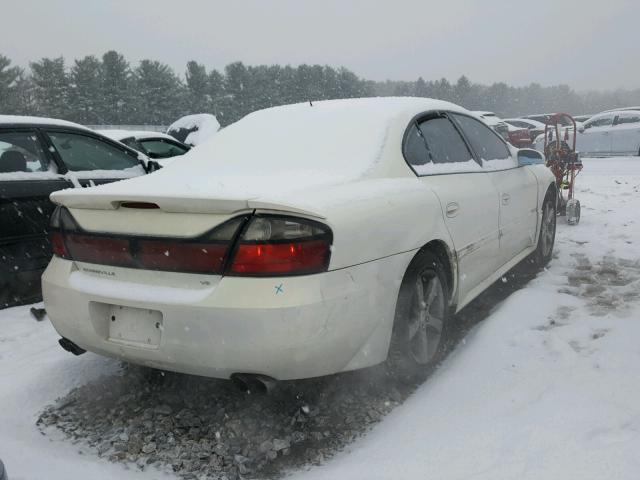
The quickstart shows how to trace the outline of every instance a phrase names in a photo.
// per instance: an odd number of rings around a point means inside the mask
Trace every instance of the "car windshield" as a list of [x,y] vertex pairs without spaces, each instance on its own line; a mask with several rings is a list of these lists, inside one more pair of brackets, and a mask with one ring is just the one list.
[[638,480],[640,475],[640,66],[637,53],[640,0],[587,1],[365,0],[128,1],[5,0],[1,5],[0,52],[0,480],[290,480]]

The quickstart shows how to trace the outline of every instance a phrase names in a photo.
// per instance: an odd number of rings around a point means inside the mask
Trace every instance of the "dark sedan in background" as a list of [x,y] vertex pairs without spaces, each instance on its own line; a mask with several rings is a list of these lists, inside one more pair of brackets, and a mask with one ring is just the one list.
[[155,162],[150,162],[145,156],[126,146],[79,125],[64,121],[34,117],[0,116],[0,308],[25,303],[34,302],[40,300],[40,276],[51,258],[51,249],[47,235],[47,228],[53,205],[49,199],[50,193],[61,189],[101,184],[145,174],[158,167]]

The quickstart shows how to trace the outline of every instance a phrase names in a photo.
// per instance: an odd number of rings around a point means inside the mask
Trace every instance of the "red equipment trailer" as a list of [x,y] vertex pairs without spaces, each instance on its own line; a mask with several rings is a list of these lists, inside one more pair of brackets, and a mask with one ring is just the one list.
[[[575,225],[579,223],[581,210],[580,203],[575,197],[575,179],[583,167],[579,154],[576,150],[576,143],[577,129],[575,120],[569,115],[565,113],[557,113],[551,117],[545,128],[545,141],[544,152],[546,159],[546,163],[556,177],[556,183],[558,190],[557,210],[560,215],[566,215],[568,225]],[[568,120],[572,126],[563,126],[563,120]],[[573,134],[569,135],[572,128]]]

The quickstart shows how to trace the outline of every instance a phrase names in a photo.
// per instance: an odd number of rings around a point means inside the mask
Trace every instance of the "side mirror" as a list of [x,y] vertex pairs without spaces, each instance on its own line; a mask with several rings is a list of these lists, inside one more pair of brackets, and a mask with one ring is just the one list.
[[531,149],[520,149],[517,154],[518,164],[519,166],[523,166],[541,164],[545,163],[544,157],[539,151]]
[[578,133],[584,133],[585,129],[589,127],[584,125],[585,124],[579,124],[577,128]]
[[148,173],[152,173],[153,172],[161,169],[163,167],[162,166],[159,162],[152,160],[148,162]]

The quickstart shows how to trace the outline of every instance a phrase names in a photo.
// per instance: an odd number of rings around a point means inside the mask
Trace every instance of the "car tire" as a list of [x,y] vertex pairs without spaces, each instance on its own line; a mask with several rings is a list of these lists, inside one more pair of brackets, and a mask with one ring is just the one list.
[[549,190],[546,195],[542,207],[542,214],[541,225],[536,249],[532,255],[531,262],[536,269],[542,269],[548,264],[552,257],[555,240],[557,212],[556,209],[556,196],[553,190]]
[[399,292],[387,363],[389,373],[400,380],[415,381],[425,376],[443,355],[446,350],[448,339],[450,309],[449,305],[450,293],[446,272],[441,260],[435,253],[427,250],[421,252],[411,263],[403,279]]

